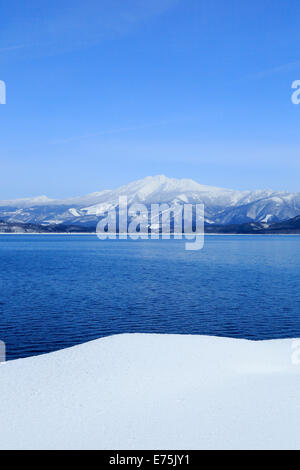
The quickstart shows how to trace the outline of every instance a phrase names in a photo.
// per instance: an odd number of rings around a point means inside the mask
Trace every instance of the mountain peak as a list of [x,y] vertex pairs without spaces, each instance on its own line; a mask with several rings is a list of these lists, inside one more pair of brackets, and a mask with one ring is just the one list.
[[28,207],[35,205],[39,205],[48,204],[54,201],[55,200],[51,199],[44,195],[43,195],[31,198],[24,198],[20,199],[8,200],[1,201],[1,205],[4,206]]
[[179,192],[188,192],[192,191],[199,192],[207,192],[222,191],[222,189],[210,186],[202,185],[191,179],[180,178],[171,178],[161,174],[160,175],[148,176],[144,178],[131,183],[127,185],[121,187],[120,190],[125,191],[141,191],[148,194],[158,191]]
[[300,212],[300,194],[274,191],[237,191],[202,185],[191,179],[180,178],[172,178],[159,174],[135,181],[114,190],[107,190],[95,193],[82,197],[72,198],[65,200],[52,200],[43,195],[35,198],[10,201],[0,201],[0,218],[9,222],[44,223],[48,224],[63,223],[80,223],[84,225],[96,223],[98,216],[118,206],[120,196],[127,196],[128,204],[141,203],[146,205],[157,204],[168,204],[172,206],[179,204],[205,204],[206,221],[211,224],[237,224],[253,222],[270,223],[277,222],[299,216]]

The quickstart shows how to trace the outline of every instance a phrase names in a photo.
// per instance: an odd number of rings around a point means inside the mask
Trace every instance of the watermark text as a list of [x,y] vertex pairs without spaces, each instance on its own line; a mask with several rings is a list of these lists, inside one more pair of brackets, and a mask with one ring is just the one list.
[[292,84],[292,89],[294,89],[295,90],[292,95],[291,99],[293,104],[298,105],[300,104],[300,80],[295,80]]
[[293,351],[291,357],[291,361],[293,365],[299,366],[300,364],[300,339],[296,339],[292,341],[292,343],[291,347]]
[[6,85],[4,81],[0,80],[0,104],[6,104]]
[[150,239],[183,239],[190,240],[185,243],[185,250],[201,250],[204,245],[204,204],[176,204],[171,207],[168,203],[147,205],[139,203],[128,204],[126,196],[120,196],[118,202],[103,213],[96,214],[101,218],[97,226],[97,235],[100,240],[113,239],[127,239],[136,240],[141,239],[145,240]]
[[0,341],[0,365],[6,362],[6,346],[4,342],[2,341]]

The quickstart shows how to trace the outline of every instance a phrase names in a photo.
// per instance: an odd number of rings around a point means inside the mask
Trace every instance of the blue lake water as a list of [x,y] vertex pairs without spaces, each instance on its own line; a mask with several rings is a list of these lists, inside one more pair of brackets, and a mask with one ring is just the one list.
[[126,332],[200,334],[246,338],[255,340],[288,337],[300,337],[300,236],[206,236],[204,249],[200,251],[184,251],[184,241],[165,240],[151,241],[99,241],[96,236],[40,235],[0,235],[0,339],[7,344],[7,359],[30,356],[56,350],[104,336]]

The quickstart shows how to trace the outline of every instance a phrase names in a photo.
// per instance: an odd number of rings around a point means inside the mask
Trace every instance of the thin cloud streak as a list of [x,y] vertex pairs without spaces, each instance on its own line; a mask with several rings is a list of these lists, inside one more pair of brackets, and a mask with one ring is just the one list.
[[173,120],[166,120],[148,124],[132,126],[133,127],[126,127],[108,130],[77,136],[71,137],[69,138],[52,141],[49,143],[54,145],[58,144],[67,143],[71,142],[85,139],[93,137],[98,137],[115,134],[126,132],[135,131],[157,127],[173,123],[178,122],[184,121],[186,119],[175,119]]
[[[28,22],[23,26],[22,37],[26,39],[26,44],[0,48],[0,53],[37,46],[41,55],[48,55],[50,50],[50,55],[54,55],[95,46],[106,40],[114,40],[126,35],[152,18],[158,17],[176,6],[181,0],[152,0],[148,2],[144,0],[128,0],[124,3],[117,0],[104,0],[98,3],[90,0],[83,4],[78,0],[72,4],[71,0],[55,14],[44,12],[37,23],[34,17],[29,17]],[[4,32],[7,41],[13,41],[14,29],[9,24]]]
[[300,68],[300,60],[299,60],[285,64],[259,72],[249,76],[249,78],[258,79],[263,78],[280,73],[288,71],[293,70],[298,67]]
[[25,48],[27,46],[24,44],[21,44],[12,46],[6,47],[4,47],[0,48],[0,53],[3,52],[7,52],[16,50]]

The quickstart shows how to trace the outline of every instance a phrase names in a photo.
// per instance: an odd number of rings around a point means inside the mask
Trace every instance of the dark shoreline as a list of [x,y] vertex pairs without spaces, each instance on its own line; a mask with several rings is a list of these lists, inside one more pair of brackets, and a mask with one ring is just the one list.
[[[290,234],[295,235],[300,234],[300,216],[295,217],[295,218],[280,222],[272,223],[268,225],[266,223],[258,222],[250,222],[239,224],[218,225],[216,224],[206,224],[204,228],[204,234],[252,235],[254,234],[261,235]],[[57,224],[59,225],[41,225],[28,223],[28,224],[17,222],[8,222],[0,219],[0,233],[19,233],[58,234],[96,234],[95,225],[91,226],[71,225]],[[151,231],[149,229],[149,235],[151,235]],[[172,229],[170,234],[172,237]]]

